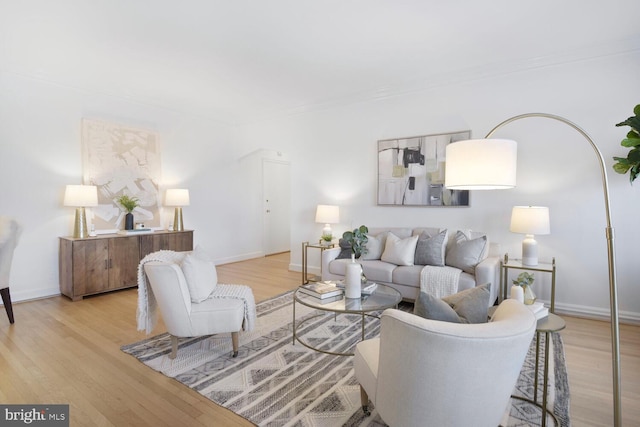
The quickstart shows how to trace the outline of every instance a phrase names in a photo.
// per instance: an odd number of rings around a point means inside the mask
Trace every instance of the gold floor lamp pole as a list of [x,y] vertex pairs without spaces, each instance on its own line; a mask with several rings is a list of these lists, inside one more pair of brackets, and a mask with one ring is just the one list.
[[567,124],[579,132],[589,143],[593,149],[599,161],[604,197],[606,224],[605,232],[607,244],[608,256],[609,284],[610,300],[610,309],[612,344],[614,415],[614,426],[618,427],[622,425],[621,420],[621,386],[619,338],[619,323],[614,245],[614,230],[611,224],[609,191],[604,159],[601,152],[588,134],[581,128],[572,122],[559,116],[542,113],[530,113],[519,115],[506,120],[495,127],[487,134],[486,138],[490,138],[497,130],[510,123],[522,119],[532,117],[541,117],[555,120]]

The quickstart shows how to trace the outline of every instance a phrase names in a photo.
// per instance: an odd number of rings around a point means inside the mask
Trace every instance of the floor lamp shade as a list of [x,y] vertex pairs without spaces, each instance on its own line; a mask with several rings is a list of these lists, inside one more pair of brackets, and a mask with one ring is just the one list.
[[458,190],[506,189],[516,187],[517,142],[511,140],[501,139],[476,139],[455,142],[446,145],[445,182],[445,187],[450,189]]
[[67,185],[65,191],[63,204],[66,206],[76,207],[76,212],[74,224],[74,238],[85,238],[89,236],[89,233],[87,225],[85,207],[93,207],[98,205],[97,187],[92,185]]
[[515,206],[512,210],[510,231],[516,233],[525,234],[526,236],[522,243],[522,263],[525,265],[534,266],[538,265],[538,245],[533,235],[544,235],[550,233],[549,209],[547,207],[529,206]]
[[339,206],[331,205],[318,205],[316,211],[315,223],[324,223],[325,225],[322,236],[324,237],[331,238],[332,236],[332,230],[330,224],[335,224],[339,223]]
[[167,189],[165,196],[165,206],[174,206],[175,208],[173,230],[176,231],[184,231],[182,209],[183,206],[190,206],[189,189]]

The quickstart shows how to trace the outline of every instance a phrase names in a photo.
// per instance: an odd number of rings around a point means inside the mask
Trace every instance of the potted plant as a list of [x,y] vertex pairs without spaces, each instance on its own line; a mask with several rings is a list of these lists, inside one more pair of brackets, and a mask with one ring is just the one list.
[[139,198],[124,194],[117,198],[117,203],[127,212],[125,216],[125,230],[134,230],[134,220],[133,211],[139,204]]
[[626,174],[628,171],[631,184],[640,174],[640,104],[635,106],[634,110],[634,116],[630,117],[626,120],[615,125],[618,127],[623,126],[630,126],[631,130],[627,133],[626,138],[622,140],[620,144],[624,147],[631,148],[626,158],[622,157],[612,157],[616,162],[613,166],[614,171],[621,174]]
[[368,242],[368,238],[366,234],[368,232],[368,228],[362,224],[360,227],[355,229],[352,231],[347,231],[343,233],[343,240],[351,244],[352,251],[355,258],[359,258],[363,254],[367,253],[366,243]]
[[534,303],[537,298],[535,294],[531,288],[534,282],[535,278],[533,273],[523,272],[518,275],[516,279],[512,281],[514,285],[519,286],[523,288],[524,300],[524,304],[530,305]]

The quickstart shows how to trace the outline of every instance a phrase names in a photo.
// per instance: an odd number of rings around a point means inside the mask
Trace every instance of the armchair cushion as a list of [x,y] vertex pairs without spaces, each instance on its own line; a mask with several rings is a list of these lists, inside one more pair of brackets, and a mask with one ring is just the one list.
[[199,246],[190,254],[185,256],[182,262],[181,267],[186,280],[192,302],[199,303],[207,299],[214,290],[217,284],[217,273],[215,265],[208,257],[204,251]]
[[490,296],[490,288],[491,284],[484,284],[440,299],[421,291],[414,305],[414,314],[429,319],[455,323],[486,323],[488,318],[488,308]]
[[402,239],[390,232],[387,236],[384,252],[381,257],[381,260],[395,265],[408,266],[414,265],[415,251],[417,242],[419,236],[413,236]]

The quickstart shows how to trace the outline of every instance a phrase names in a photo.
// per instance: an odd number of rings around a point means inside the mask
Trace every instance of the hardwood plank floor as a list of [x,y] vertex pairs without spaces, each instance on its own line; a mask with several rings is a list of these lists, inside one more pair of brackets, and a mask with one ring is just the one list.
[[[131,289],[70,302],[65,296],[14,304],[16,323],[10,326],[5,315],[0,312],[0,402],[22,404],[70,403],[71,426],[249,426],[253,424],[214,404],[190,389],[152,370],[120,350],[120,346],[147,338],[144,333],[136,331],[135,315],[137,302],[137,290]],[[571,414],[573,426],[608,426],[612,424],[612,403],[610,329],[609,323],[564,316],[568,326],[563,332],[571,392]],[[247,284],[251,286],[258,301],[292,290],[300,284],[300,273],[288,271],[289,253],[218,266],[219,282]],[[623,426],[640,425],[640,411],[637,404],[640,398],[640,326],[622,325],[621,332],[623,407]],[[165,331],[161,321],[154,334]]]

